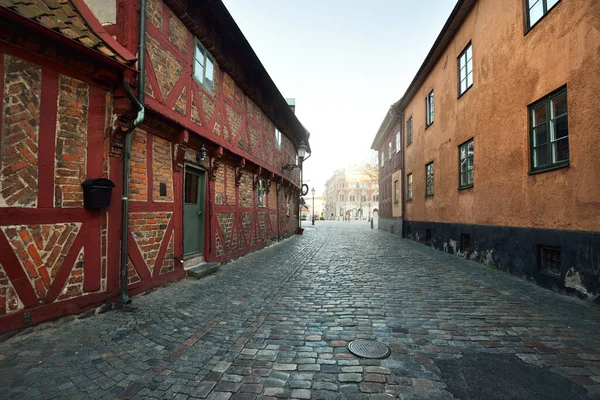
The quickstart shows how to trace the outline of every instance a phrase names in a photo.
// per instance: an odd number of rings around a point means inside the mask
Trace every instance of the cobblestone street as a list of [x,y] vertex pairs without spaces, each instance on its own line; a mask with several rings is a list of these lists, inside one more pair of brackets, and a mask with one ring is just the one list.
[[[434,399],[471,398],[583,399],[600,397],[600,307],[547,290],[520,279],[369,227],[368,222],[318,222],[316,227],[308,226],[303,234],[225,265],[215,274],[201,280],[187,278],[133,298],[132,307],[79,320],[49,323],[0,343],[0,398],[30,399],[43,398],[205,398],[212,399],[297,398],[301,399],[368,398]],[[345,345],[355,338],[376,339],[392,347],[392,355],[382,360],[361,359],[349,353]]]

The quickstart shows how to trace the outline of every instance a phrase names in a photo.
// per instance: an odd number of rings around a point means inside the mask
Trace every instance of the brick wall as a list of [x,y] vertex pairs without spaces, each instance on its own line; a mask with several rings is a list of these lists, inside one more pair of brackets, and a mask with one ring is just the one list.
[[155,264],[161,244],[164,239],[172,213],[156,212],[145,212],[141,213],[130,213],[129,218],[130,229],[138,246],[143,258],[152,274],[156,267]]
[[[171,142],[157,136],[153,136],[152,157],[153,178],[152,187],[154,201],[174,202],[173,189],[173,179],[172,156]],[[164,183],[166,187],[166,196],[160,196],[160,184]]]
[[87,136],[89,89],[89,85],[70,77],[61,74],[59,81],[59,86],[56,134],[55,183],[55,207],[83,207],[83,193],[81,184],[86,178]]
[[226,189],[226,205],[236,205],[236,201],[235,190],[236,189],[235,182],[235,169],[233,166],[225,165]]
[[6,54],[3,55],[5,72],[4,81],[2,133],[0,183],[0,206],[36,207],[37,202],[38,172],[37,168],[40,100],[41,92],[41,69],[37,66],[18,58]]
[[147,171],[147,132],[139,128],[136,128],[132,133],[132,138],[131,159],[130,164],[131,168],[130,175],[131,179],[130,188],[130,199],[133,201],[147,201],[147,188],[148,184]]
[[23,308],[23,305],[18,296],[5,271],[4,267],[0,263],[0,316],[1,316],[15,312]]

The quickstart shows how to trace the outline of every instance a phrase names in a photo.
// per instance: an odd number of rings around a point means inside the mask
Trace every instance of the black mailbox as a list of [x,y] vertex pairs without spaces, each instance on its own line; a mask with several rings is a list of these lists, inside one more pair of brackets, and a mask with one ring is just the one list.
[[113,182],[108,179],[102,178],[90,178],[83,182],[81,185],[83,189],[84,197],[84,208],[101,209],[108,208],[110,204],[112,191],[115,186]]

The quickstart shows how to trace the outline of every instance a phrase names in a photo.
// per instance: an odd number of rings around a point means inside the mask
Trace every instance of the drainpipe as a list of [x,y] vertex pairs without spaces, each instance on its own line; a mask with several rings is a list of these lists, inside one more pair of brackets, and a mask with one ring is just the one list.
[[135,105],[138,111],[136,118],[126,131],[124,137],[123,158],[122,206],[121,237],[120,284],[120,295],[122,304],[127,305],[132,302],[128,295],[128,240],[129,226],[128,219],[130,175],[130,155],[132,143],[132,131],[143,122],[145,114],[144,101],[145,94],[144,90],[145,86],[145,42],[146,20],[146,0],[140,0],[139,33],[138,64],[138,98],[135,97],[130,88],[128,82],[124,81],[124,85],[125,91],[129,98]]
[[405,219],[405,185],[406,187],[405,176],[406,176],[404,167],[405,153],[406,147],[404,144],[404,131],[405,127],[404,118],[404,112],[400,112],[399,114],[395,114],[395,110],[393,108],[389,111],[392,113],[392,116],[399,118],[401,124],[400,128],[401,152],[401,177],[400,181],[401,187],[401,214],[402,226],[401,237],[405,237],[406,228],[404,223]]

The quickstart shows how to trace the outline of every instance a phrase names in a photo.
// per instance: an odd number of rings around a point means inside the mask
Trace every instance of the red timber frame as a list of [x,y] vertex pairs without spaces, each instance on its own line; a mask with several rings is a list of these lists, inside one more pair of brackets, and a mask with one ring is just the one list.
[[[293,162],[296,156],[288,150],[281,150],[282,157],[273,167],[256,155],[277,151],[273,142],[267,150],[265,137],[274,136],[249,116],[246,95],[242,96],[242,102],[239,106],[233,99],[225,96],[223,91],[224,73],[220,68],[216,69],[219,97],[215,97],[193,78],[195,38],[187,29],[187,55],[169,40],[170,8],[163,3],[162,16],[162,25],[158,28],[147,18],[146,33],[183,66],[183,71],[168,93],[163,94],[159,84],[159,78],[147,48],[145,56],[147,80],[153,92],[146,95],[146,106],[167,120],[174,122],[191,136],[198,138],[217,153],[216,166],[224,161],[223,154],[227,152],[229,162],[237,169],[262,171],[265,179],[277,182],[277,192],[280,186],[285,186],[292,190],[297,187],[298,171],[291,172],[292,179],[281,174],[281,164]],[[205,227],[204,257],[206,261],[224,261],[264,247],[268,238],[280,236],[295,231],[295,225],[280,226],[280,215],[285,215],[285,208],[280,210],[277,206],[257,207],[255,198],[253,207],[238,207],[239,189],[236,184],[236,205],[215,205],[215,176],[209,170],[206,205],[208,216]],[[134,24],[126,24],[118,22],[137,19],[137,6],[130,1],[118,0],[117,25],[105,27],[109,33],[116,34],[120,42],[132,52],[137,44],[137,36],[132,31]],[[183,171],[174,174],[174,182],[178,182],[178,188],[175,192],[177,210],[173,210],[177,219],[176,230],[176,258],[182,257],[182,192]],[[220,213],[235,213],[231,237],[226,241],[217,216]],[[242,116],[240,126],[235,132],[227,116],[226,107],[230,107]],[[202,94],[215,103],[213,115],[207,120],[203,109]],[[253,213],[251,233],[244,232],[241,213]],[[180,96],[185,89],[185,113],[181,114],[173,109]],[[230,252],[234,234],[239,233],[238,240],[244,240],[244,248]],[[259,218],[265,218],[265,212],[267,216],[264,227],[267,234],[260,235]],[[195,104],[200,123],[196,123],[192,118],[192,99]],[[217,255],[217,237],[222,245],[225,254]],[[255,140],[250,133],[250,125],[260,134]],[[276,214],[276,223],[272,226],[270,214]],[[219,121],[220,131],[218,135],[213,132]],[[241,139],[243,149],[237,147]],[[148,204],[147,209],[157,210]],[[254,235],[254,245],[250,235]],[[234,184],[226,181],[225,185]]]
[[[13,249],[4,233],[0,229],[0,262],[25,308],[0,318],[0,332],[8,331],[23,327],[26,323],[34,324],[59,316],[84,310],[103,303],[118,295],[118,291],[101,291],[101,276],[105,274],[109,278],[118,277],[118,265],[110,264],[102,266],[101,256],[106,247],[101,232],[107,224],[108,212],[78,208],[55,208],[54,201],[56,124],[59,86],[59,75],[65,75],[89,84],[88,125],[87,136],[88,148],[104,148],[104,141],[106,110],[106,93],[112,89],[91,80],[87,75],[0,41],[0,93],[4,92],[4,54],[9,54],[35,64],[41,68],[41,90],[38,141],[38,160],[38,195],[36,208],[0,207],[0,226],[57,224],[64,223],[81,223],[81,227],[53,281],[40,305],[34,286],[27,276],[19,256]],[[63,301],[56,301],[68,279],[81,248],[85,248],[84,267],[83,296]],[[104,151],[87,151],[86,176],[99,177],[103,176]],[[4,109],[4,96],[0,100],[0,109]],[[2,122],[2,113],[0,113],[0,126]],[[119,204],[118,199],[111,204]]]

